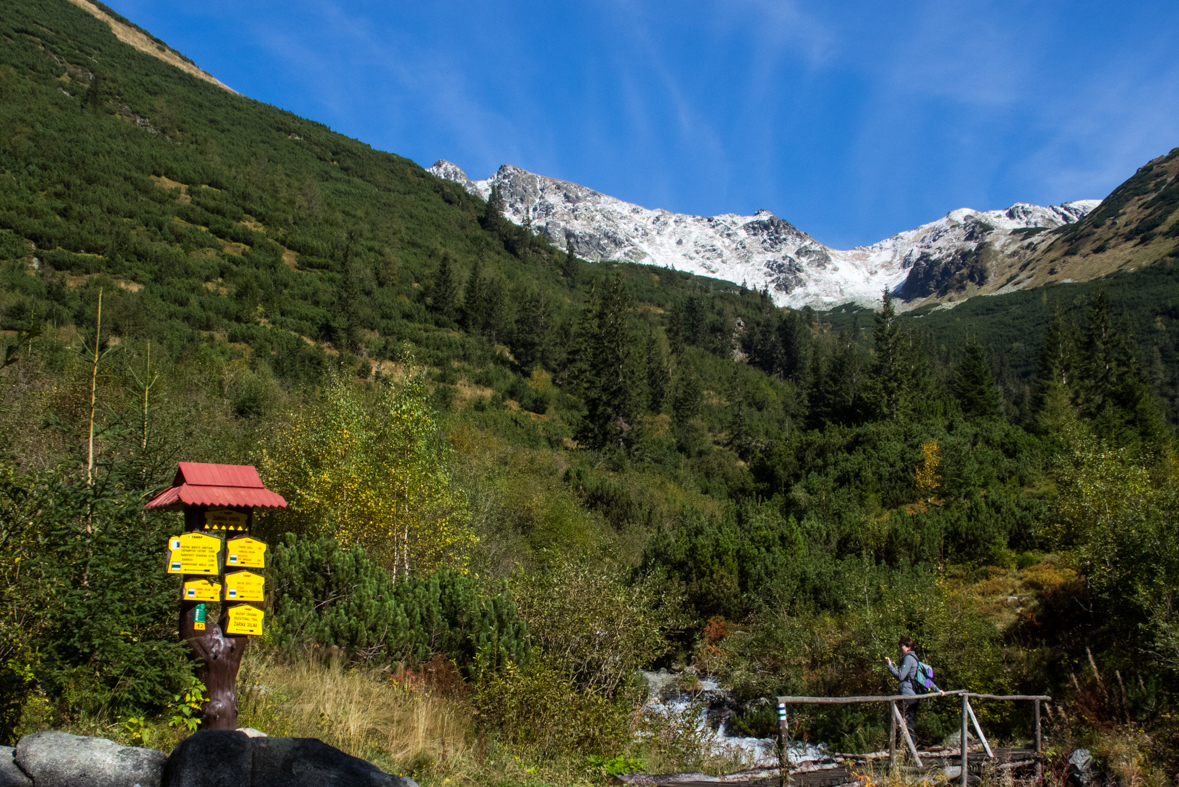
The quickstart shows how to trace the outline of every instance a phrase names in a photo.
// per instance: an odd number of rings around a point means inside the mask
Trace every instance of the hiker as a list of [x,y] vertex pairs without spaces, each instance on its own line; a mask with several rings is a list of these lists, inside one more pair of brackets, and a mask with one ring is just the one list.
[[[900,694],[905,696],[923,694],[927,694],[927,688],[918,682],[918,659],[914,649],[914,642],[912,638],[902,636],[899,641],[901,664],[899,671],[888,656],[884,659],[891,673],[898,679]],[[919,700],[905,700],[904,721],[914,746],[917,745],[915,722]],[[931,689],[944,697],[944,691],[931,683]]]

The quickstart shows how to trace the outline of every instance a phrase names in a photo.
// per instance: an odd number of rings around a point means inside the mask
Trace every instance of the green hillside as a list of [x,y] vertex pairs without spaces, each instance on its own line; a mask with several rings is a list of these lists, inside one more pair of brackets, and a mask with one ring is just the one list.
[[[772,694],[874,694],[896,687],[881,663],[903,633],[918,637],[946,688],[1053,694],[1054,768],[1075,744],[1161,772],[1174,767],[1178,567],[1172,269],[1163,265],[1110,278],[1101,287],[1065,285],[968,302],[948,311],[795,313],[734,285],[640,265],[585,263],[506,221],[496,209],[403,159],[198,79],[116,40],[108,26],[64,0],[12,0],[0,21],[0,689],[0,738],[56,726],[168,748],[187,728],[169,726],[194,675],[174,632],[176,582],[160,570],[158,550],[177,522],[142,510],[143,500],[170,481],[178,460],[251,463],[293,506],[258,519],[274,555],[267,628],[242,683],[243,721],[279,734],[316,735],[424,783],[597,784],[624,766],[656,771],[737,769],[742,763],[703,749],[694,720],[645,717],[635,669],[692,666],[735,689],[739,730],[776,735]],[[888,728],[876,713],[840,709],[800,715],[798,735],[848,748],[881,748]],[[1027,743],[1028,714],[994,705],[983,719],[998,740]],[[946,702],[921,716],[926,743],[957,729],[958,707]],[[335,706],[328,685],[371,699]]]

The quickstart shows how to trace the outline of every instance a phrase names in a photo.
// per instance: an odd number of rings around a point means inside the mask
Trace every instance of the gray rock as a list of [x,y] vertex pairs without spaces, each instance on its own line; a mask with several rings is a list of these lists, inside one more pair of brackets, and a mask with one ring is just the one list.
[[0,787],[32,787],[32,781],[17,766],[14,759],[14,748],[0,745]]
[[268,737],[267,734],[256,729],[247,727],[248,728],[238,728],[236,731],[244,734],[251,738]]
[[413,780],[384,773],[372,764],[349,755],[316,739],[306,738],[259,738],[250,740],[253,756],[252,787],[417,787]]
[[1078,749],[1073,752],[1069,758],[1068,780],[1072,784],[1079,785],[1079,787],[1088,787],[1095,781],[1095,765],[1091,753],[1085,749]]
[[248,787],[253,769],[252,740],[248,735],[238,731],[219,731],[207,730],[197,732],[180,742],[167,760],[162,779],[162,787]]
[[19,741],[15,750],[15,762],[23,772],[31,777],[36,787],[159,787],[167,756],[158,751],[122,746],[112,741],[100,738],[78,736],[56,731],[47,731],[26,736]]

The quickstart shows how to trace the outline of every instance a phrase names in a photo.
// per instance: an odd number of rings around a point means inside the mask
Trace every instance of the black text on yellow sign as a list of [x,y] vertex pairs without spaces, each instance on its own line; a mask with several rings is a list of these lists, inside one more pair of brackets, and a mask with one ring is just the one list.
[[222,584],[206,579],[184,581],[182,595],[183,599],[187,601],[221,601]]
[[265,553],[267,546],[264,542],[248,537],[237,537],[228,539],[226,549],[226,567],[265,568]]
[[249,571],[237,571],[225,573],[225,601],[255,601],[260,602],[264,600],[264,577]]
[[247,529],[248,518],[246,513],[225,509],[211,510],[205,512],[205,528],[213,530],[242,531]]
[[226,631],[226,635],[261,635],[264,614],[262,610],[247,604],[236,604],[229,607],[227,612],[228,620]]
[[167,568],[167,574],[192,574],[215,575],[221,572],[218,558],[222,544],[220,538],[197,533],[186,533],[169,539],[169,554]]

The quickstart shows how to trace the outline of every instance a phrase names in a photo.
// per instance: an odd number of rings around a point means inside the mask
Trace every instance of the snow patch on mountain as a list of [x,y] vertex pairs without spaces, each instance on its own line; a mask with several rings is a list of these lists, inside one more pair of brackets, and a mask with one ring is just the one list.
[[621,260],[650,264],[717,278],[759,289],[767,288],[778,306],[830,306],[849,302],[876,303],[885,289],[905,298],[904,288],[913,266],[922,266],[918,272],[960,264],[987,242],[1005,244],[1016,231],[1035,227],[1052,228],[1080,220],[1101,201],[1086,200],[1045,207],[1019,203],[1004,210],[980,211],[959,208],[936,221],[873,244],[848,250],[831,249],[767,210],[759,210],[753,217],[733,214],[701,217],[644,208],[575,184],[545,177],[506,164],[491,178],[473,182],[460,167],[441,159],[428,170],[438,176],[461,184],[468,192],[487,199],[494,184],[502,191],[507,219],[542,233],[561,249],[571,245],[578,257],[594,261]]

